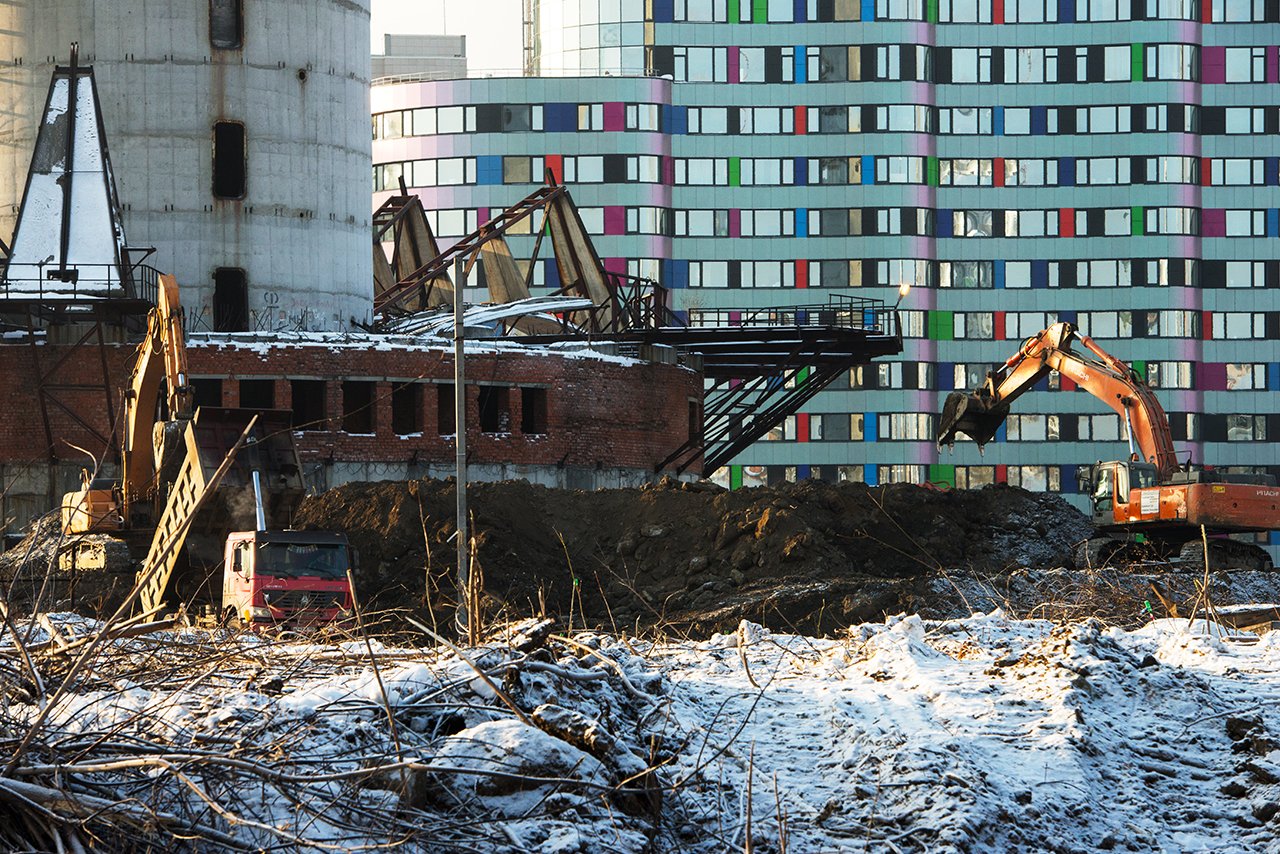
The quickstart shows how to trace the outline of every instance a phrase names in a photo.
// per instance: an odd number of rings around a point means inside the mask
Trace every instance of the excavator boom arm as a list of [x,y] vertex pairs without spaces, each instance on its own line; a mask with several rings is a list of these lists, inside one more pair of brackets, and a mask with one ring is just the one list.
[[[966,433],[982,445],[991,439],[1008,414],[1011,403],[1051,371],[1056,371],[1104,402],[1120,415],[1129,434],[1137,444],[1143,460],[1154,463],[1163,477],[1179,468],[1174,451],[1167,416],[1151,389],[1127,364],[1111,355],[1068,323],[1059,322],[1026,340],[1017,353],[989,375],[986,383],[969,395],[957,392],[948,396],[938,428],[938,445],[953,444],[958,433]],[[1087,358],[1069,347],[1076,340],[1096,358]]]

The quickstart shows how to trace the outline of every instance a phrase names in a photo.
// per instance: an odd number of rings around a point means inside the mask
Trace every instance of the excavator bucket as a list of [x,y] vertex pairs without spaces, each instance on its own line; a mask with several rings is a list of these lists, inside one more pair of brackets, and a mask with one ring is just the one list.
[[1009,411],[1006,405],[992,403],[990,398],[982,395],[953,392],[947,397],[939,420],[936,443],[938,448],[954,445],[957,434],[964,433],[971,437],[981,448],[992,439],[1005,420]]

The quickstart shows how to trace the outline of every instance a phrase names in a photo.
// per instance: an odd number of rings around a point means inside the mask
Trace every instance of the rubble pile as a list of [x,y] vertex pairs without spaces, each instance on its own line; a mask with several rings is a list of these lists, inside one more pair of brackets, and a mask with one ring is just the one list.
[[[520,481],[470,484],[468,491],[477,556],[489,617],[548,613],[581,625],[618,629],[657,628],[672,632],[729,630],[746,618],[776,629],[820,634],[912,608],[940,573],[995,573],[1010,569],[1070,566],[1073,546],[1091,534],[1089,520],[1057,496],[1000,485],[973,491],[935,489],[905,484],[870,487],[863,484],[810,481],[776,487],[728,491],[706,484],[661,483],[647,488],[583,492],[550,489]],[[299,528],[345,530],[359,554],[358,588],[371,607],[427,607],[445,617],[453,609],[455,561],[455,495],[452,480],[351,484],[305,500],[294,523]]]

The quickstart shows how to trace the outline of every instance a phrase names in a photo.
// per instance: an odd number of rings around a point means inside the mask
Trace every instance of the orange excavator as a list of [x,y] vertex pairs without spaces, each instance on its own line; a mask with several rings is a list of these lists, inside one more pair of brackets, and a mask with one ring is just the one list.
[[[991,440],[1009,413],[1011,403],[1053,370],[1109,405],[1119,415],[1130,446],[1130,459],[1097,463],[1081,480],[1091,493],[1092,520],[1098,535],[1079,545],[1075,562],[1084,567],[1142,555],[1142,545],[1162,556],[1177,556],[1183,564],[1204,566],[1206,538],[1209,565],[1216,568],[1272,569],[1269,552],[1255,544],[1225,537],[1229,534],[1266,532],[1280,527],[1280,491],[1272,475],[1230,474],[1209,467],[1178,463],[1166,414],[1148,384],[1127,364],[1111,355],[1069,323],[1059,322],[1026,340],[1016,354],[988,375],[986,382],[971,393],[953,392],[946,400],[938,427],[937,446],[953,446],[958,433],[967,434],[982,447]],[[1087,353],[1070,348],[1076,341]]]

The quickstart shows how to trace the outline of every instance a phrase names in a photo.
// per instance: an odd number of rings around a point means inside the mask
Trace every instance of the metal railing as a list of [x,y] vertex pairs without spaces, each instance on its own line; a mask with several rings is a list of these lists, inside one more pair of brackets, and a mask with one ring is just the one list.
[[0,300],[10,301],[59,302],[115,300],[141,300],[153,305],[156,303],[159,273],[155,268],[141,264],[125,270],[125,277],[121,279],[121,268],[114,264],[73,264],[63,267],[55,262],[33,264],[7,263],[0,266]]
[[738,308],[689,309],[689,327],[818,327],[860,329],[887,334],[897,334],[896,313],[883,300],[837,294],[831,294],[826,303],[785,306]]

